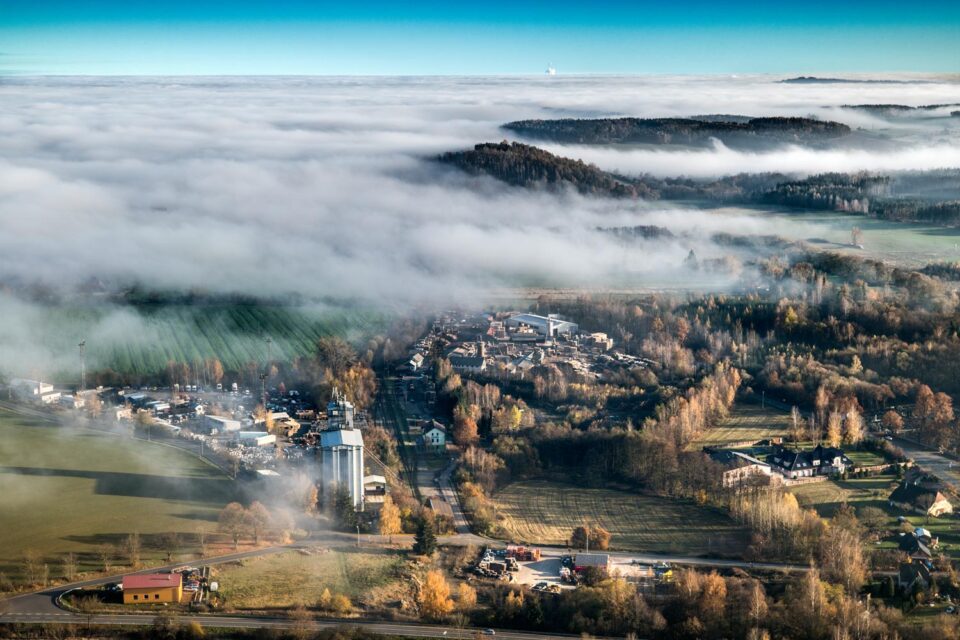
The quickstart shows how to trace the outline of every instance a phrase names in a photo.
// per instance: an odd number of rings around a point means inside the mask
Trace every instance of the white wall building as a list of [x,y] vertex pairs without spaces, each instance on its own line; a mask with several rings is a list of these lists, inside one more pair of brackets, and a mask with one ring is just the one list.
[[241,431],[236,433],[236,437],[239,442],[246,446],[265,446],[275,444],[277,440],[275,434],[270,434],[264,431]]
[[432,427],[421,435],[421,441],[424,448],[433,451],[445,449],[446,441],[446,431],[442,426],[435,422]]
[[545,338],[553,338],[563,334],[576,334],[579,330],[579,326],[575,323],[562,319],[558,314],[551,314],[547,316],[525,313],[520,313],[506,319],[505,324],[508,328],[516,330],[522,327],[529,327]]
[[51,384],[36,380],[15,378],[10,380],[9,385],[14,392],[20,395],[27,396],[36,396],[38,400],[40,396],[52,392],[55,387]]
[[361,432],[357,429],[336,429],[320,432],[321,489],[323,502],[328,505],[332,504],[338,485],[347,487],[356,510],[362,510],[364,503],[364,445]]
[[211,415],[204,415],[204,422],[207,427],[219,433],[230,432],[237,432],[241,430],[241,422],[238,420],[221,416]]

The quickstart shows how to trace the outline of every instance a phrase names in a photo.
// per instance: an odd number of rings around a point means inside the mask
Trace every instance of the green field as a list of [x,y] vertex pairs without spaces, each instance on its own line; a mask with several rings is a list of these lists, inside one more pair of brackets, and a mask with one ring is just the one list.
[[790,414],[771,407],[761,408],[760,404],[737,402],[728,416],[715,427],[708,429],[693,445],[698,449],[703,446],[722,446],[734,443],[749,441],[753,442],[777,436],[785,436],[790,426]]
[[350,598],[354,606],[375,607],[385,601],[398,599],[403,587],[399,583],[403,562],[403,557],[395,553],[345,550],[340,551],[314,552],[307,556],[296,551],[247,560],[242,564],[227,565],[217,569],[216,579],[229,607],[236,609],[263,609],[282,608],[300,605],[310,607],[315,605],[324,589],[329,589],[332,594],[344,594]]
[[887,460],[878,454],[868,450],[853,450],[843,449],[846,456],[859,467],[881,465],[887,463]]
[[[167,532],[180,532],[179,553],[192,551],[197,529],[213,530],[219,510],[233,498],[234,484],[216,469],[186,453],[164,445],[133,440],[128,436],[54,426],[0,411],[0,571],[15,581],[21,577],[23,556],[28,550],[39,554],[48,565],[52,580],[62,576],[61,560],[67,552],[77,553],[81,571],[99,570],[101,545],[121,546],[131,531],[141,534],[144,563],[164,558],[166,546],[161,539]],[[117,567],[125,561],[118,557],[114,562]]]
[[[95,371],[112,370],[122,374],[147,375],[162,372],[169,362],[199,363],[209,358],[218,358],[227,371],[239,371],[252,362],[264,362],[268,359],[289,359],[312,352],[318,339],[324,336],[337,335],[355,343],[361,341],[382,329],[384,317],[366,310],[257,304],[199,304],[160,303],[131,305],[123,307],[51,307],[29,321],[33,342],[44,345],[49,349],[51,357],[76,353],[76,344],[86,339],[88,366]],[[69,380],[78,375],[76,370],[63,371],[60,377]],[[271,337],[272,346],[268,347],[266,337]]]
[[[911,224],[894,222],[839,212],[816,210],[798,212],[772,208],[721,207],[711,211],[714,215],[727,219],[729,224],[769,225],[769,229],[760,229],[760,233],[772,233],[788,239],[808,242],[814,247],[867,258],[886,260],[901,266],[918,267],[930,262],[960,260],[960,230],[925,224]],[[855,225],[861,229],[863,250],[851,247],[851,230]]]
[[791,488],[790,492],[796,496],[801,506],[814,508],[823,517],[830,517],[840,505],[845,503],[857,508],[872,506],[886,509],[888,497],[897,484],[893,475],[878,475],[865,478],[857,478],[840,481],[829,480],[821,482],[799,485]]
[[611,549],[695,555],[740,555],[748,543],[747,531],[735,523],[723,512],[714,508],[698,506],[688,501],[640,495],[626,491],[588,488],[545,481],[524,481],[510,484],[494,496],[501,518],[500,524],[510,540],[535,544],[565,545],[574,528],[586,521],[603,526],[612,534]]

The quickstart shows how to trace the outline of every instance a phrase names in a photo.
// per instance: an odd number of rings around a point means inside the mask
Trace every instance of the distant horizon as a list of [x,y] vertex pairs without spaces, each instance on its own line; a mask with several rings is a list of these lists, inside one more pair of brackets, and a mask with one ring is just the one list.
[[540,72],[442,73],[384,73],[380,72],[358,73],[254,73],[235,72],[215,73],[116,73],[105,72],[95,73],[52,73],[0,70],[0,78],[95,78],[99,77],[120,78],[346,78],[435,78],[442,79],[465,78],[541,78],[547,79],[568,78],[613,78],[617,77],[632,78],[724,78],[758,78],[763,77],[789,79],[807,77],[822,80],[854,80],[865,79],[864,84],[881,83],[885,80],[908,80],[912,77],[954,78],[960,83],[960,71],[822,71],[739,72],[563,72],[558,68],[555,74],[548,74],[545,70]]
[[66,0],[38,0],[4,7],[0,23],[0,72],[33,75],[189,75],[452,76],[538,74],[549,64],[566,74],[717,74],[800,73],[788,70],[818,69],[817,74],[858,73],[960,73],[960,3],[937,0],[919,1],[907,7],[892,0],[853,0],[843,3],[813,0],[762,5],[742,0],[719,3],[706,0],[681,0],[673,2],[598,0],[588,6],[569,0],[491,0],[482,6],[425,0],[400,5],[386,0],[370,0],[358,5],[317,0],[238,0],[228,4],[215,0],[173,0],[159,4],[136,0],[91,0],[80,5]]

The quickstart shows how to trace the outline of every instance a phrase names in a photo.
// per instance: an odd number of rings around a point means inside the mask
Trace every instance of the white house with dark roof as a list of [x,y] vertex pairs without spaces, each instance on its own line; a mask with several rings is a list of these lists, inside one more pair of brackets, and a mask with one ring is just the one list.
[[787,478],[793,479],[842,473],[852,466],[852,461],[839,449],[819,445],[811,451],[800,451],[779,447],[771,454],[767,456],[767,462],[775,470]]
[[446,439],[447,435],[446,430],[443,425],[436,421],[433,421],[429,429],[423,432],[419,438],[421,446],[428,451],[442,451],[446,446]]

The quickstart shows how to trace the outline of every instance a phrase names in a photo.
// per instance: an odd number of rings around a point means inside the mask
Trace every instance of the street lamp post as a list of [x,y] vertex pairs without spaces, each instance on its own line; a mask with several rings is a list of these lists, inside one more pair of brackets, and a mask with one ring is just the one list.
[[80,358],[81,370],[80,392],[85,391],[86,382],[85,359],[85,353],[86,341],[84,340],[78,344]]

